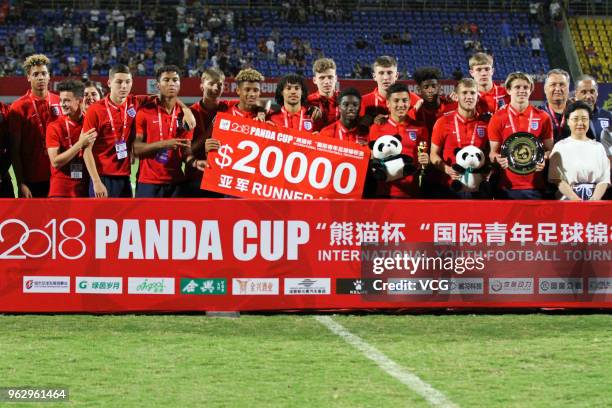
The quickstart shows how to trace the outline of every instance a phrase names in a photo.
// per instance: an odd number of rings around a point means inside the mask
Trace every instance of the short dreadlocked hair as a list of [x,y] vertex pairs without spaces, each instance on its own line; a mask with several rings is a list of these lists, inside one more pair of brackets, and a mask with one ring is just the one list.
[[247,68],[242,70],[236,75],[235,79],[238,85],[244,82],[261,82],[265,80],[265,77],[261,73],[254,69],[250,68]]
[[42,54],[35,54],[26,58],[23,64],[24,70],[28,76],[32,68],[36,66],[45,66],[48,68],[50,64],[50,60],[46,55]]

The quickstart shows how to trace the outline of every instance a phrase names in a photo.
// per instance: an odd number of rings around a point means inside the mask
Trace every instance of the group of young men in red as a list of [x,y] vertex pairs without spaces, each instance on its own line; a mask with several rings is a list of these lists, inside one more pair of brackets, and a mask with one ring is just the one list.
[[337,91],[336,64],[329,58],[318,59],[313,66],[313,81],[318,91],[309,94],[305,79],[295,74],[284,76],[278,83],[274,103],[263,106],[260,100],[263,76],[255,69],[244,69],[236,77],[238,101],[221,100],[225,75],[215,67],[205,70],[201,78],[202,99],[189,108],[180,101],[180,69],[175,66],[164,66],[156,73],[159,95],[131,95],[132,76],[127,66],[117,65],[110,70],[108,82],[109,94],[104,97],[78,81],[69,80],[59,83],[56,94],[49,92],[49,61],[44,55],[34,55],[26,59],[24,66],[31,89],[8,108],[0,105],[2,139],[0,154],[0,193],[4,197],[12,196],[7,170],[12,163],[20,197],[133,197],[129,176],[134,158],[140,159],[135,197],[214,197],[219,195],[199,189],[202,175],[208,166],[206,154],[220,147],[220,142],[211,136],[216,112],[227,112],[233,115],[365,145],[383,135],[397,135],[401,138],[402,150],[425,173],[425,181],[414,175],[390,182],[368,180],[365,196],[385,198],[485,198],[477,193],[459,193],[450,188],[451,182],[462,177],[453,167],[456,149],[471,145],[481,148],[496,168],[499,179],[496,197],[512,199],[544,199],[544,163],[537,164],[535,173],[520,176],[508,170],[508,160],[500,152],[500,145],[513,133],[527,131],[542,140],[547,157],[553,146],[553,128],[549,114],[528,104],[534,85],[529,76],[519,72],[511,74],[502,86],[493,83],[493,60],[489,55],[478,53],[469,60],[471,79],[461,79],[450,96],[441,95],[440,71],[434,68],[421,68],[414,73],[418,93],[410,92],[406,85],[398,82],[398,67],[394,57],[378,57],[373,65],[373,76],[378,86],[365,96],[352,88]]

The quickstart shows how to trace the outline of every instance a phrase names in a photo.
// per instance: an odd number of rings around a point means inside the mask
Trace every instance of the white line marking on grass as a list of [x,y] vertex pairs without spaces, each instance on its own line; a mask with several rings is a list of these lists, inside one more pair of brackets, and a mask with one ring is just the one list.
[[382,370],[402,383],[425,399],[433,406],[446,408],[459,407],[452,402],[442,393],[434,388],[429,384],[420,379],[419,377],[389,358],[379,350],[348,330],[343,326],[328,316],[315,316],[316,320],[325,326],[332,332],[342,338],[348,343],[360,351],[369,359],[376,363]]

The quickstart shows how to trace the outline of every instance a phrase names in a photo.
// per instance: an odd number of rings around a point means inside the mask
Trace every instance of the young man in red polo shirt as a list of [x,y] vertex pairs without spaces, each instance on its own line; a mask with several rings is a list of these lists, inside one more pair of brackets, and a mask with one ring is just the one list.
[[89,178],[81,154],[82,149],[94,142],[97,135],[96,129],[91,129],[81,136],[83,117],[82,109],[84,96],[84,85],[80,81],[68,80],[60,83],[57,88],[59,95],[63,116],[48,125],[46,135],[46,144],[51,165],[51,172],[49,196],[53,198],[68,197],[88,197]]
[[531,106],[528,101],[534,86],[530,76],[521,72],[514,72],[509,75],[505,82],[505,86],[511,98],[510,103],[505,109],[501,109],[492,117],[488,126],[488,135],[490,143],[490,156],[491,162],[499,164],[501,168],[500,188],[499,197],[507,199],[544,199],[545,177],[543,172],[545,165],[544,161],[537,164],[534,173],[523,175],[516,174],[508,169],[508,159],[500,154],[501,145],[508,137],[517,132],[527,132],[542,140],[545,152],[545,161],[553,147],[553,138],[551,122],[547,113]]
[[[228,113],[234,116],[238,116],[275,125],[274,123],[269,120],[264,108],[260,106],[261,83],[264,79],[263,75],[254,69],[248,68],[240,71],[235,78],[237,85],[236,92],[239,97],[239,101],[233,101],[229,103]],[[220,143],[218,139],[208,137],[212,132],[212,125],[204,136],[205,140],[205,154],[212,150],[216,150],[220,147]],[[214,116],[212,122],[214,124]]]
[[186,163],[185,170],[185,175],[186,181],[179,189],[179,197],[222,197],[222,195],[215,192],[208,192],[200,189],[201,182],[206,163],[206,152],[219,148],[219,141],[211,138],[212,125],[217,112],[226,112],[229,108],[228,103],[219,99],[223,92],[225,76],[222,71],[216,68],[208,68],[202,73],[200,87],[202,94],[202,99],[198,102],[192,105],[191,109],[196,119],[196,126],[194,130],[191,147],[192,153],[192,158]]
[[336,64],[331,58],[320,58],[313,62],[313,82],[317,87],[317,91],[307,96],[307,102],[309,106],[316,106],[321,113],[320,119],[316,120],[316,127],[322,128],[336,121],[339,115],[338,104],[337,99],[338,95],[338,91],[336,91],[337,81]]
[[179,68],[172,65],[160,67],[156,74],[157,83],[160,93],[160,98],[141,106],[136,116],[136,137],[134,143],[134,155],[140,159],[136,194],[136,198],[159,198],[176,197],[178,192],[178,186],[184,182],[184,174],[181,165],[191,157],[190,145],[194,130],[187,130],[181,125],[182,113],[177,102],[180,89],[180,81]]
[[7,121],[10,105],[0,102],[0,198],[14,198],[15,194],[11,177],[8,171],[11,165],[11,161],[9,149],[8,121]]
[[395,181],[378,183],[376,196],[380,198],[416,198],[422,195],[421,189],[418,183],[418,176],[421,166],[426,167],[430,162],[429,155],[425,152],[419,153],[418,147],[421,142],[427,143],[429,139],[427,128],[422,124],[411,119],[408,115],[411,105],[410,93],[406,85],[397,83],[390,86],[386,92],[389,111],[389,117],[385,123],[371,125],[368,141],[373,142],[379,137],[385,135],[400,135],[402,145],[402,153],[412,158],[414,165],[419,168],[416,173],[409,175],[403,179]]
[[45,144],[45,135],[48,124],[60,117],[61,113],[58,96],[48,91],[50,76],[48,68],[50,62],[48,58],[41,54],[31,56],[26,59],[23,66],[31,89],[23,96],[14,102],[9,110],[8,121],[12,162],[18,190],[19,197],[47,197],[49,191],[50,169],[50,163]]
[[317,131],[321,129],[314,127],[314,121],[306,107],[307,91],[306,81],[303,77],[297,74],[289,74],[282,77],[277,84],[275,99],[278,105],[280,105],[280,110],[270,115],[270,120],[278,126],[291,129],[308,132]]
[[438,119],[445,113],[457,109],[457,103],[451,100],[441,93],[441,83],[440,85],[441,74],[440,70],[434,67],[422,67],[415,70],[413,74],[413,78],[416,82],[418,95],[423,99],[423,103],[418,111],[411,110],[411,114],[414,114],[414,119],[425,124],[431,136],[434,125]]
[[321,130],[320,135],[348,141],[362,145],[366,145],[368,141],[368,135],[367,128],[359,125],[358,123],[361,98],[359,91],[354,88],[347,88],[340,92],[337,98],[339,105],[340,119],[334,122]]
[[[399,77],[397,60],[390,56],[379,56],[372,65],[373,77],[378,86],[370,93],[363,96],[361,105],[360,116],[367,116],[365,124],[368,125],[375,121],[381,124],[389,113],[387,105],[387,91],[390,86],[396,83]],[[422,102],[419,96],[409,91],[410,101],[410,109],[418,110]]]
[[453,180],[461,180],[461,175],[453,169],[452,165],[456,163],[456,150],[470,145],[480,148],[488,158],[488,147],[487,129],[488,123],[478,116],[476,112],[476,106],[478,99],[478,90],[476,82],[472,79],[464,78],[457,83],[454,91],[458,98],[458,106],[456,111],[445,113],[435,124],[432,135],[430,156],[431,162],[440,172],[438,191],[440,192],[439,198],[482,198],[479,193],[465,192],[452,192],[449,188]]
[[[132,83],[132,76],[127,66],[119,64],[110,69],[108,85],[111,91],[105,98],[89,106],[85,115],[83,130],[85,132],[92,128],[96,129],[98,135],[95,142],[84,150],[84,158],[87,169],[90,175],[90,184],[89,193],[91,197],[132,197],[132,191],[129,178],[134,134],[133,128],[136,112],[143,103],[153,101],[157,96],[135,96],[130,94]],[[182,102],[177,101],[181,107],[187,127],[191,129],[195,126],[195,119],[189,109]]]
[[478,85],[479,95],[479,102],[477,106],[477,110],[479,114],[486,114],[488,113],[492,115],[511,101],[504,86],[496,85],[493,81],[494,70],[493,65],[493,57],[487,54],[479,52],[474,54],[469,60],[469,72],[473,79],[475,79]]

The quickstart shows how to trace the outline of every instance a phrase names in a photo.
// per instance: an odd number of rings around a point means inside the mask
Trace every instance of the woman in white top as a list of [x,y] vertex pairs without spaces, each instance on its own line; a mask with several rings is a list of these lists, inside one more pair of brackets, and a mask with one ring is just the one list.
[[571,131],[571,135],[555,144],[550,157],[549,181],[558,185],[559,197],[564,200],[600,200],[610,184],[610,162],[607,157],[604,146],[600,143],[587,137],[591,113],[589,106],[579,101],[568,107],[567,112],[567,122]]

